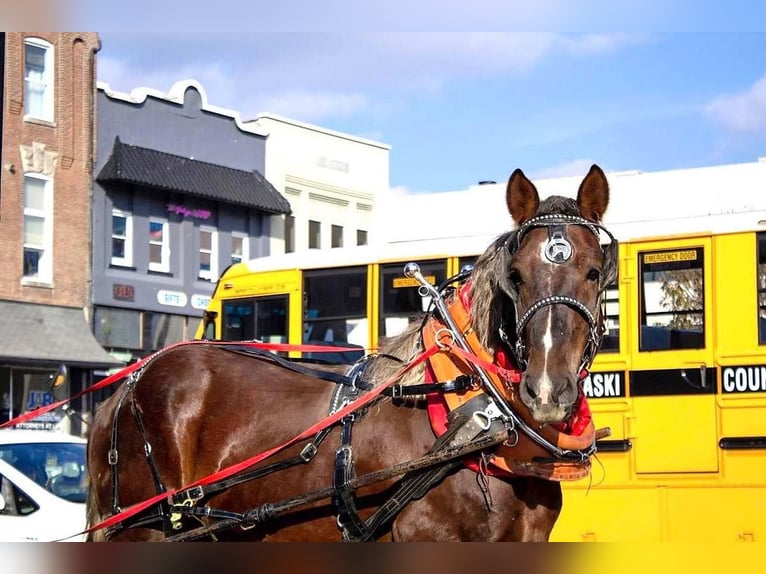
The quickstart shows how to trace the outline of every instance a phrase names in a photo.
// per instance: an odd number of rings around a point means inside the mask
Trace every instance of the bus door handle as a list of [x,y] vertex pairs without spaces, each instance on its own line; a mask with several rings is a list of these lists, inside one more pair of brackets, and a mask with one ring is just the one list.
[[684,382],[695,388],[707,389],[706,373],[707,367],[704,363],[699,365],[700,380],[699,384],[693,382],[688,378],[687,374],[687,370],[684,368],[681,369],[681,377]]

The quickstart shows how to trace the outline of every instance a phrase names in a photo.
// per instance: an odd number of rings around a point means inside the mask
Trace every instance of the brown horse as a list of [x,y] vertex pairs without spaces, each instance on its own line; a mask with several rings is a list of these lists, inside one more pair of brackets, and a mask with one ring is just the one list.
[[[205,539],[283,541],[384,540],[407,541],[547,541],[562,506],[560,483],[539,476],[493,472],[487,467],[499,445],[496,440],[482,452],[450,457],[440,448],[424,405],[401,391],[414,386],[422,394],[426,365],[420,363],[398,379],[400,394],[389,399],[381,395],[354,416],[352,439],[349,416],[315,443],[316,456],[295,457],[314,449],[297,443],[253,468],[275,465],[273,472],[219,489],[201,489],[174,504],[163,501],[111,528],[95,530],[91,538],[120,541],[183,539],[184,532],[203,532]],[[548,426],[568,423],[582,395],[577,386],[601,342],[602,292],[614,278],[614,244],[602,250],[599,223],[608,203],[608,184],[603,172],[594,165],[579,188],[577,200],[555,196],[541,202],[533,184],[518,169],[509,178],[506,201],[517,228],[499,237],[477,261],[464,294],[470,308],[468,332],[487,357],[503,353],[523,371],[517,390],[484,388],[499,380],[469,361],[472,392],[484,401],[480,409],[448,418],[457,431],[441,447],[465,446],[464,433],[480,439],[499,424],[506,440],[501,447],[510,453],[529,429],[532,444],[555,460],[574,455],[545,439]],[[339,407],[338,387],[348,388],[347,380],[333,382],[234,347],[203,343],[176,347],[159,353],[97,410],[90,430],[89,451],[90,493],[88,508],[90,526],[166,491],[174,491],[282,443],[325,418],[332,400]],[[416,323],[364,367],[363,380],[376,389],[424,350],[422,327]],[[434,455],[421,467],[409,469],[410,483],[384,470]],[[383,471],[381,480],[354,484],[354,478]],[[280,501],[299,501],[287,512],[274,512]],[[592,454],[592,449],[573,453],[578,462]],[[232,528],[209,528],[229,518]],[[468,459],[478,463],[471,469],[463,463]],[[443,307],[434,312],[445,320]],[[468,433],[471,420],[479,427]]]

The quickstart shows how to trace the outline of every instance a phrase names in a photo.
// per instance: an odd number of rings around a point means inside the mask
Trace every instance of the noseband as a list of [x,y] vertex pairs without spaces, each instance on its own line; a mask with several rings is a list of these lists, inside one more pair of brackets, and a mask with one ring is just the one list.
[[562,295],[547,296],[536,301],[518,318],[517,293],[513,285],[511,294],[516,314],[516,338],[515,345],[511,345],[503,326],[500,330],[500,336],[514,355],[517,365],[521,370],[525,370],[528,363],[522,334],[529,321],[537,312],[546,307],[559,304],[566,305],[578,312],[587,321],[589,328],[589,336],[582,355],[579,373],[589,368],[601,343],[605,329],[605,315],[603,294],[616,275],[617,250],[618,242],[606,228],[599,224],[578,216],[558,214],[548,214],[534,217],[524,222],[519,228],[506,242],[506,247],[513,257],[519,249],[523,238],[531,229],[544,227],[548,229],[549,239],[544,251],[546,259],[554,264],[562,264],[569,260],[574,250],[567,237],[566,228],[572,225],[577,225],[587,228],[600,241],[600,232],[604,232],[610,239],[610,243],[602,247],[602,270],[596,307],[600,309],[598,320],[586,305],[574,298]]

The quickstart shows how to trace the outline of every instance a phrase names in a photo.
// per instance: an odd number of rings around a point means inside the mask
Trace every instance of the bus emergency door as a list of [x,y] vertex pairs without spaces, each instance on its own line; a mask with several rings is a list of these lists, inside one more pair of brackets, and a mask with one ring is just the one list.
[[718,468],[715,395],[717,378],[714,360],[711,258],[711,239],[707,236],[630,244],[628,265],[635,275],[628,308],[632,316],[631,359],[629,367],[629,389],[632,412],[627,419],[627,435],[634,445],[635,469],[637,473],[693,473],[716,472]]

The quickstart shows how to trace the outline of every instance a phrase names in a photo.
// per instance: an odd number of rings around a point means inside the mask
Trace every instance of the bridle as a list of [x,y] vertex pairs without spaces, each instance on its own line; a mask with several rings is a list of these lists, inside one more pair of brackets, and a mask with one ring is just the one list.
[[538,311],[552,305],[565,305],[575,310],[582,316],[589,326],[589,336],[584,348],[578,373],[586,373],[590,366],[600,346],[605,330],[605,306],[604,293],[616,276],[618,242],[606,228],[599,224],[579,216],[559,214],[547,214],[533,217],[524,222],[506,241],[505,245],[512,257],[517,253],[525,236],[530,230],[543,227],[548,229],[548,242],[544,251],[545,256],[552,264],[563,264],[572,256],[573,249],[566,232],[568,226],[577,225],[587,228],[601,243],[601,231],[608,236],[610,243],[601,246],[602,256],[602,264],[596,308],[597,315],[585,304],[574,298],[562,295],[552,295],[539,299],[527,308],[519,318],[516,285],[510,284],[510,295],[513,302],[516,320],[515,331],[515,344],[511,343],[504,327],[500,326],[500,336],[513,355],[519,369],[525,370],[528,364],[527,349],[523,339],[524,330],[531,319]]

